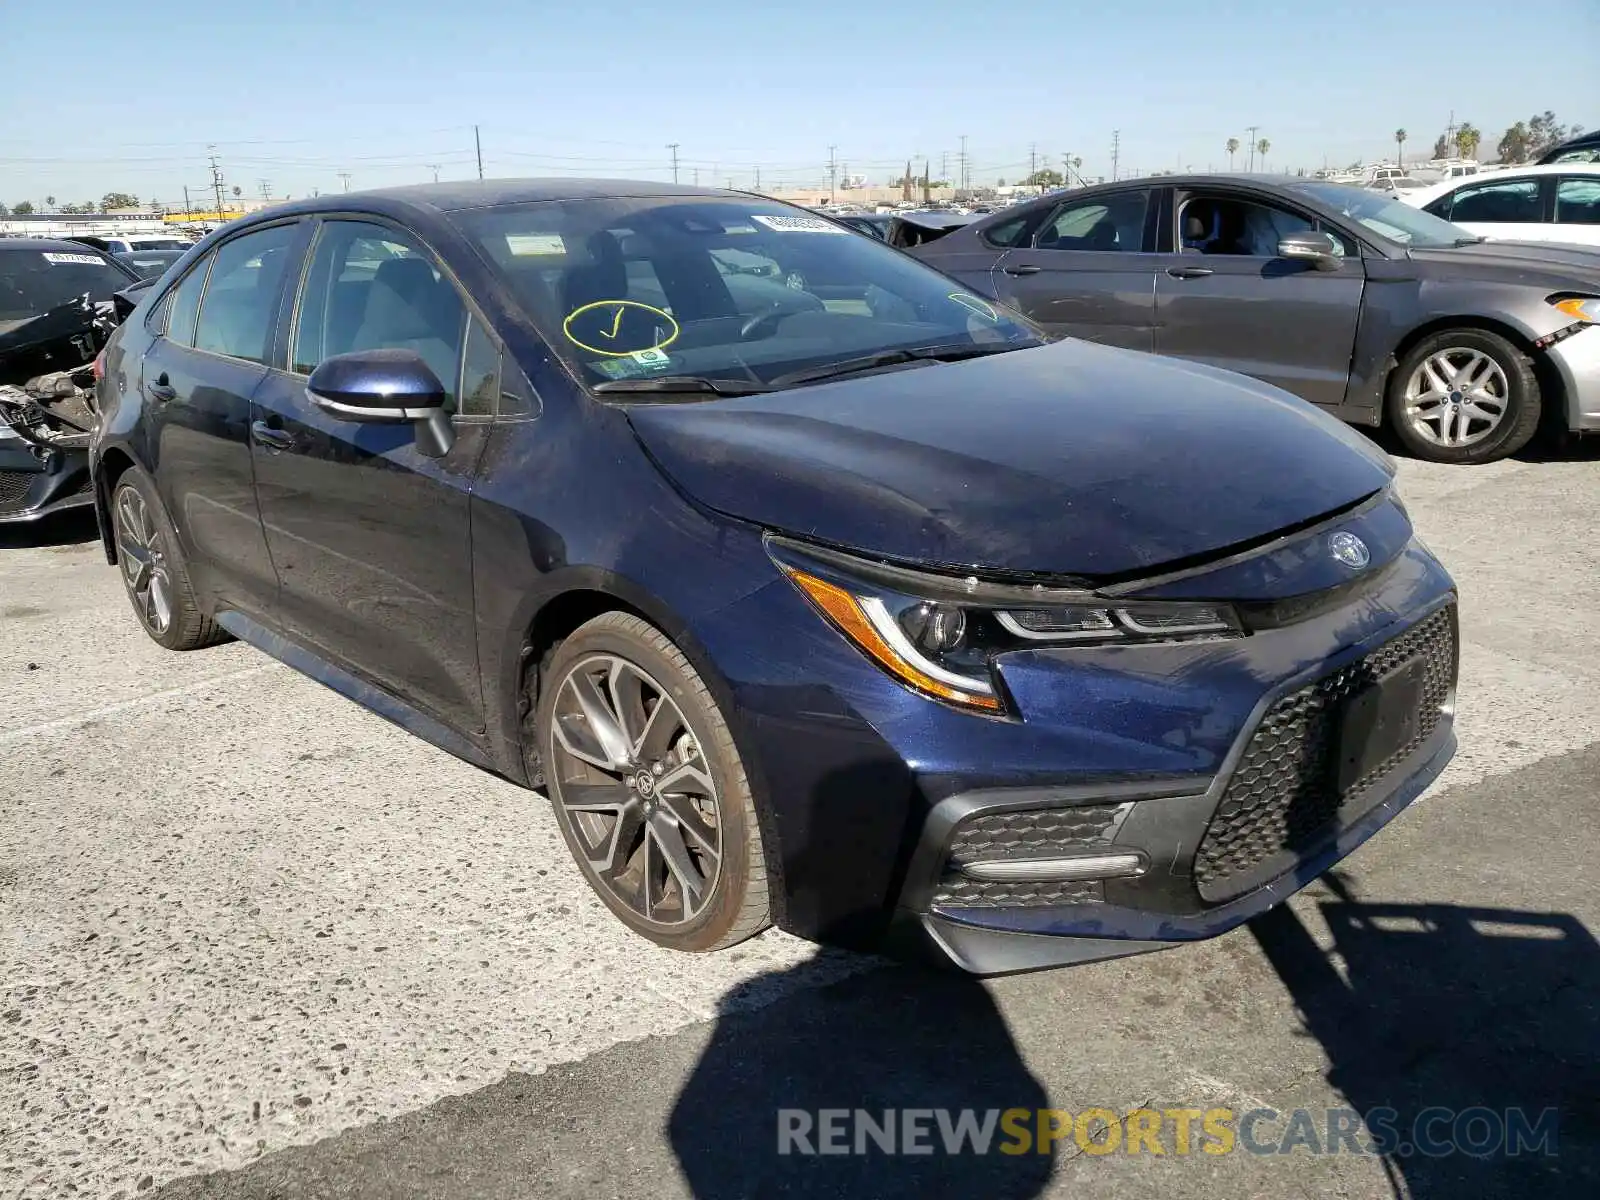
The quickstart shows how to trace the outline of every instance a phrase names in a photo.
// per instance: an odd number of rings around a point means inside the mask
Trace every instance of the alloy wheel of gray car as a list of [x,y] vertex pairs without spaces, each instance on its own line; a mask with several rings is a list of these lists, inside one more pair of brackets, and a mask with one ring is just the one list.
[[1413,454],[1433,461],[1466,463],[1491,461],[1519,451],[1536,432],[1540,411],[1540,390],[1529,359],[1503,337],[1487,330],[1464,328],[1443,331],[1420,340],[1403,358],[1389,381],[1389,418],[1398,437]]
[[122,579],[136,615],[151,638],[168,649],[181,650],[195,649],[227,640],[229,635],[199,609],[176,534],[157,497],[153,482],[138,467],[130,467],[118,478],[111,497],[109,515]]
[[759,832],[747,782],[730,734],[707,689],[676,647],[656,630],[630,614],[608,613],[583,627],[556,651],[544,676],[539,726],[546,782],[565,838],[586,878],[609,907],[632,928],[665,945],[692,950],[717,949],[748,937],[767,923],[767,898]]
[[1505,372],[1494,359],[1480,351],[1466,347],[1448,347],[1428,356],[1411,374],[1406,387],[1406,415],[1417,435],[1447,447],[1465,447],[1491,435],[1505,416],[1509,403],[1509,385]]

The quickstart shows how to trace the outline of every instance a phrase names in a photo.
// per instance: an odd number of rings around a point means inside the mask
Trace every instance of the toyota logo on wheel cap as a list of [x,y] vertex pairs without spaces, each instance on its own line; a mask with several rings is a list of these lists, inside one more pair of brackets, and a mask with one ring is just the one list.
[[1364,541],[1352,533],[1341,531],[1331,535],[1329,539],[1329,548],[1332,555],[1338,562],[1354,569],[1364,568],[1370,561],[1370,552]]

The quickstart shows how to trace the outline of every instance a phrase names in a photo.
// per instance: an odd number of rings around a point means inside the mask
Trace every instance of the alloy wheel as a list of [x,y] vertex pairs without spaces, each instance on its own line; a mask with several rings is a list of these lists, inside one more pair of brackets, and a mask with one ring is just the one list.
[[163,538],[152,519],[148,506],[137,490],[125,485],[117,493],[115,504],[115,523],[118,552],[125,584],[134,603],[148,627],[158,635],[165,634],[171,626],[173,617],[173,589]]
[[552,718],[553,795],[595,880],[612,896],[644,921],[662,927],[680,926],[699,917],[714,894],[721,869],[723,838],[718,792],[696,735],[665,688],[641,667],[616,655],[596,654],[580,660],[558,683]]
[[1456,448],[1478,443],[1498,429],[1511,403],[1510,388],[1504,369],[1490,354],[1464,346],[1442,349],[1423,360],[1412,373],[1405,390],[1405,417],[1413,430],[1420,438],[1437,445]]

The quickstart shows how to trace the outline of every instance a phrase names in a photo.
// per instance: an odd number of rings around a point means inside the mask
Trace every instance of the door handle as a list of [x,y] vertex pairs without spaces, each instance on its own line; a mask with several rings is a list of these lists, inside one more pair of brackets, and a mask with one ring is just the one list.
[[1001,267],[1004,273],[1014,276],[1023,276],[1036,274],[1042,272],[1042,267],[1032,264],[1018,264]]
[[255,441],[271,449],[278,450],[286,450],[294,448],[297,443],[296,437],[288,431],[270,426],[266,422],[257,420],[251,423],[251,434]]
[[1176,279],[1192,279],[1208,277],[1214,274],[1213,269],[1200,267],[1168,267],[1165,273]]
[[170,385],[169,377],[166,372],[162,372],[153,383],[147,384],[146,391],[153,400],[167,402],[175,399],[177,393],[175,388]]

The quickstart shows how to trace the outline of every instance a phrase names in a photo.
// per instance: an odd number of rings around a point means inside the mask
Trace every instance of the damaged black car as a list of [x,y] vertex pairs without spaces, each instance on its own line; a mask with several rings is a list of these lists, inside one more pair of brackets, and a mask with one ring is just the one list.
[[39,239],[0,239],[0,523],[32,521],[67,509],[93,504],[87,447],[96,421],[94,386],[97,357],[116,325],[131,311],[148,282],[103,253],[73,242]]

